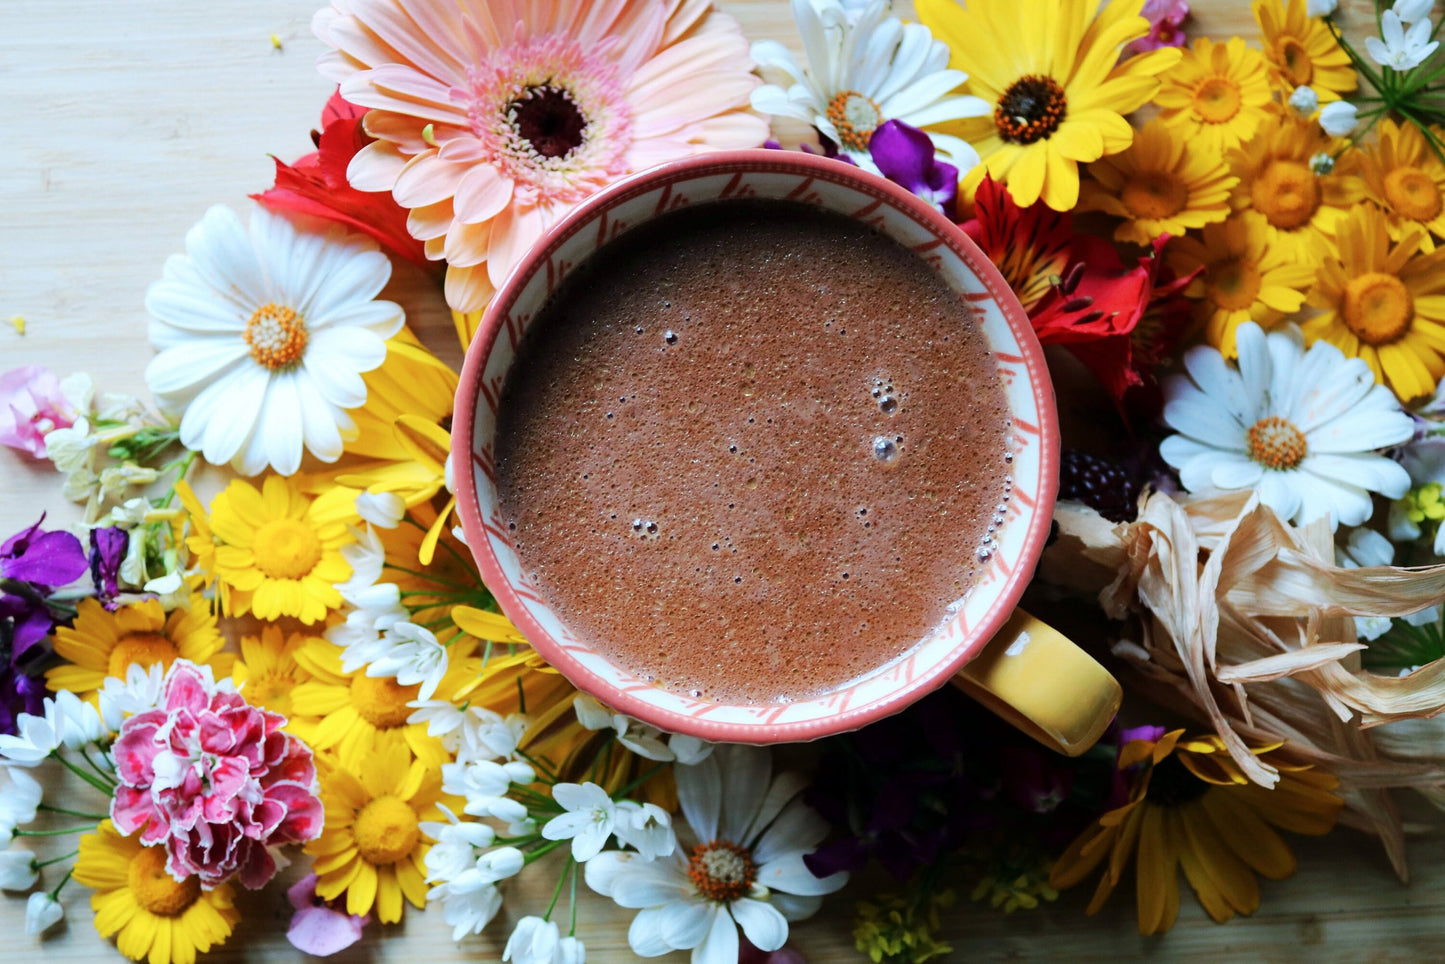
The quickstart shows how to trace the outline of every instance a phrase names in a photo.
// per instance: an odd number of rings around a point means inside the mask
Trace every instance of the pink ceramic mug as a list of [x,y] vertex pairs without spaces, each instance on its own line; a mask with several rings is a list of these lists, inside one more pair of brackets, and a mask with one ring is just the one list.
[[[1057,483],[1058,435],[1053,391],[1039,344],[1017,299],[987,257],[946,217],[893,183],[838,162],[801,153],[757,150],[706,154],[639,173],[590,198],[563,220],[535,247],[491,301],[468,351],[456,399],[452,438],[459,510],[468,542],[484,579],[504,610],[544,658],[581,689],[609,706],[666,730],[715,741],[770,743],[808,740],[857,728],[896,712],[950,679],[1043,742],[1068,753],[1079,753],[1098,738],[1119,705],[1119,684],[1084,652],[1016,607],[1048,536]],[[716,703],[661,688],[614,665],[569,631],[525,574],[500,514],[493,459],[498,403],[524,331],[565,276],[597,248],[637,225],[680,206],[732,198],[786,199],[846,214],[912,248],[972,305],[996,360],[1012,416],[1012,498],[996,544],[966,600],[949,622],[901,657],[820,696],[771,705]]]

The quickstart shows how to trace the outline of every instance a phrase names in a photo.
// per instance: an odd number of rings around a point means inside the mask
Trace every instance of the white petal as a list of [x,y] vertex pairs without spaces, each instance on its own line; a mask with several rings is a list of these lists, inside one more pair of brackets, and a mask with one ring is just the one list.
[[1264,474],[1258,487],[1260,501],[1271,508],[1281,519],[1288,520],[1294,517],[1301,507],[1301,495],[1295,479],[1296,473],[1288,473],[1272,471]]
[[311,332],[338,328],[351,329],[366,329],[382,339],[390,338],[399,331],[406,318],[399,305],[389,301],[361,301],[335,307],[322,316],[317,316],[307,320]]
[[718,834],[721,839],[737,842],[743,841],[768,787],[771,768],[771,752],[765,748],[736,744],[728,744],[718,748],[713,757],[721,757],[718,764],[722,779],[722,809]]
[[717,904],[701,900],[686,900],[667,905],[661,923],[662,939],[675,949],[690,949],[697,946],[706,936],[714,923],[714,917],[720,912]]
[[303,442],[306,449],[319,459],[326,462],[335,462],[343,452],[342,426],[335,406],[322,396],[315,381],[305,371],[291,372],[298,400]]
[[[1185,352],[1183,361],[1199,394],[1212,400],[1215,405],[1224,409],[1242,425],[1253,424],[1259,417],[1258,410],[1268,381],[1261,386],[1248,383],[1241,372],[1230,367],[1219,352],[1206,346],[1197,346]],[[1197,398],[1187,392],[1188,381],[1169,379],[1175,390],[1166,384],[1166,400],[1174,401],[1176,397]],[[1258,371],[1259,365],[1252,365],[1249,370],[1252,374]]]
[[604,896],[611,897],[617,881],[630,872],[633,862],[640,860],[639,855],[618,851],[607,851],[596,856],[585,865],[584,879],[590,888]]
[[[667,907],[644,909],[634,918],[628,932],[628,942],[634,953],[642,957],[657,957],[668,953],[675,949],[662,939],[662,925],[671,908]],[[595,860],[587,865],[590,869]]]
[[789,922],[804,920],[814,915],[822,906],[822,895],[795,895],[780,891],[774,891],[769,895],[769,900]]
[[780,859],[761,865],[758,872],[757,882],[768,889],[801,895],[819,895],[832,893],[846,885],[849,875],[844,871],[820,879],[807,869],[801,853],[795,852]]
[[1215,487],[1230,490],[1248,488],[1257,484],[1263,473],[1264,469],[1261,464],[1250,459],[1234,455],[1230,455],[1215,463],[1210,474],[1210,480]]
[[787,921],[779,911],[768,903],[743,897],[728,906],[734,918],[749,941],[762,951],[773,951],[779,949],[786,942],[789,930]]
[[694,948],[691,958],[691,964],[738,964],[739,941],[737,927],[731,916],[726,913],[718,913],[714,916],[712,926],[704,940]]
[[227,374],[227,370],[248,357],[248,347],[238,338],[201,338],[186,340],[162,352],[151,360],[145,371],[146,385],[154,393],[160,395],[188,395],[196,393],[208,383]]
[[[152,283],[146,291],[145,305],[148,312],[166,328],[173,328],[186,332],[240,334],[257,306],[239,307],[232,301],[218,299],[210,288],[186,283],[163,280]],[[152,341],[156,341],[156,327],[152,325]],[[170,341],[156,347],[167,347],[174,341]],[[166,332],[161,332],[161,338],[166,337]]]
[[[684,899],[691,891],[691,884],[686,876],[679,859],[663,858],[655,861],[637,861],[632,863],[627,872],[613,882],[611,895],[616,903],[624,907],[637,908],[653,907]],[[593,861],[588,861],[589,868]]]
[[1353,411],[1335,418],[1324,425],[1307,434],[1307,450],[1312,453],[1357,453],[1399,445],[1410,439],[1414,432],[1413,421],[1403,412],[1381,412],[1368,410]]
[[687,822],[701,841],[711,841],[717,838],[718,816],[721,803],[721,779],[717,762],[719,753],[715,752],[695,766],[678,768],[674,771],[680,805]]
[[816,811],[800,798],[795,798],[776,819],[753,848],[753,858],[760,865],[771,862],[790,852],[809,853],[826,837],[829,824]]
[[281,475],[293,475],[299,468],[302,455],[304,437],[302,405],[295,372],[285,372],[273,376],[267,390],[258,426],[264,436],[268,462]]
[[753,844],[770,826],[781,812],[807,787],[808,781],[803,775],[794,771],[785,771],[774,779],[757,810],[756,816],[739,842],[754,848],[754,859],[760,862],[768,858],[758,857],[756,852],[762,843]]
[[247,232],[236,212],[222,204],[210,208],[199,222],[187,232],[186,245],[190,267],[198,278],[210,287],[218,296],[237,306],[249,306],[246,315],[269,300],[269,285]]
[[391,273],[391,261],[378,250],[354,253],[340,260],[332,272],[319,280],[314,294],[298,309],[309,321],[322,319],[332,312],[344,306],[372,301],[386,285]]
[[308,359],[313,353],[324,357],[328,363],[357,372],[372,371],[383,363],[386,353],[385,341],[369,330],[349,327],[332,327],[311,333],[307,349]]
[[260,366],[246,365],[208,386],[191,402],[182,419],[181,428],[182,442],[192,449],[201,449],[206,459],[215,465],[223,465],[231,461],[250,436],[258,420],[270,380],[270,373]]
[[1391,459],[1381,456],[1362,454],[1321,454],[1307,457],[1300,466],[1302,470],[1327,479],[1335,480],[1354,487],[1380,492],[1390,498],[1400,498],[1408,490],[1410,483],[1408,474],[1400,464]]

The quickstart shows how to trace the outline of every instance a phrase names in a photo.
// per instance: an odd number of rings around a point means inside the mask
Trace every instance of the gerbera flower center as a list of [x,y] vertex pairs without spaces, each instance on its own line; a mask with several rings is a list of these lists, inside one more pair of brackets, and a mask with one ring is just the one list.
[[755,881],[757,869],[749,850],[729,841],[716,840],[696,846],[689,857],[688,875],[700,894],[708,900],[725,903],[739,899],[750,892]]
[[1048,75],[1027,75],[1014,82],[1001,96],[994,112],[994,121],[1002,139],[1009,143],[1028,144],[1050,137],[1065,119],[1067,111],[1067,100],[1064,90]]
[[1312,61],[1305,47],[1296,38],[1286,38],[1281,41],[1278,51],[1280,62],[1293,87],[1307,86],[1312,78]]
[[1188,201],[1188,187],[1178,178],[1168,171],[1141,171],[1128,181],[1121,192],[1121,199],[1133,217],[1145,219],[1160,219],[1172,216],[1184,208]]
[[1242,106],[1242,98],[1239,86],[1228,77],[1215,76],[1207,79],[1196,88],[1193,98],[1193,109],[1202,122],[1214,124],[1225,123],[1234,118]]
[[1431,221],[1440,214],[1442,207],[1442,198],[1436,183],[1428,174],[1413,166],[1404,166],[1388,172],[1384,180],[1384,194],[1396,212],[1404,217],[1418,221]]
[[1147,796],[1151,803],[1165,807],[1177,807],[1202,797],[1209,789],[1210,785],[1196,776],[1175,756],[1170,755],[1152,768]]
[[883,120],[881,109],[875,101],[856,91],[849,90],[837,93],[827,107],[826,116],[839,133],[840,147],[851,151],[866,152],[872,134]]
[[358,714],[365,720],[379,729],[391,729],[405,725],[413,710],[407,703],[416,698],[420,686],[416,684],[404,685],[389,677],[374,677],[358,674],[352,678],[350,689],[351,701]]
[[388,794],[372,799],[357,815],[352,828],[360,857],[373,866],[391,865],[410,855],[420,841],[419,824],[414,810],[404,801],[393,795]]
[[1206,270],[1206,291],[1208,298],[1220,307],[1233,311],[1249,309],[1254,303],[1262,286],[1262,278],[1256,266],[1252,262],[1236,258],[1210,264]]
[[1395,342],[1409,329],[1414,317],[1413,299],[1407,287],[1396,277],[1378,272],[1369,272],[1351,279],[1346,285],[1341,313],[1346,324],[1365,344],[1376,346]]
[[1305,163],[1289,159],[1276,159],[1269,162],[1255,179],[1251,189],[1251,198],[1254,208],[1262,213],[1273,227],[1287,230],[1297,228],[1307,223],[1314,214],[1320,202],[1320,191],[1317,178]]
[[250,350],[251,356],[258,364],[273,371],[290,368],[303,358],[308,341],[308,334],[304,322],[293,309],[268,302],[256,310],[246,324],[242,337]]
[[1292,470],[1300,464],[1307,454],[1307,441],[1305,435],[1291,422],[1280,416],[1269,416],[1258,421],[1248,430],[1246,439],[1248,455],[1253,459],[1268,468],[1276,470]]
[[581,145],[587,125],[586,120],[565,89],[548,85],[529,88],[510,104],[508,110],[519,136],[539,155],[546,158],[565,157]]
[[142,849],[131,862],[128,871],[129,890],[141,908],[156,916],[172,918],[180,915],[199,899],[201,891],[199,879],[195,876],[177,882],[166,869],[166,853],[164,847],[148,847]]
[[143,632],[128,634],[119,638],[108,656],[107,676],[125,679],[127,668],[133,665],[144,667],[160,664],[167,671],[178,655],[174,645],[170,640],[158,633]]
[[308,574],[321,559],[323,547],[314,532],[303,521],[287,517],[269,521],[258,529],[254,539],[253,550],[256,566],[265,575],[274,579],[299,579]]

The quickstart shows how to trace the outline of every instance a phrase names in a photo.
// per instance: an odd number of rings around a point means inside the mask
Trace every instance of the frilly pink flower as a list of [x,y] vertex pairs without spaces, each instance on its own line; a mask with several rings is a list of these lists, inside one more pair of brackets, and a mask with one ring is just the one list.
[[24,451],[36,458],[46,458],[45,435],[53,429],[70,427],[79,414],[65,397],[56,374],[46,367],[33,365],[13,369],[0,375],[0,444]]
[[169,855],[167,870],[178,879],[196,875],[207,890],[235,876],[250,890],[267,884],[278,868],[269,847],[309,841],[320,835],[324,819],[312,753],[299,739],[280,730],[286,718],[251,706],[226,684],[216,685],[209,668],[178,659],[167,674],[162,705],[124,721],[113,749],[120,783],[110,809],[113,822],[126,835],[140,831],[143,845],[165,844]]
[[1123,52],[1124,57],[1166,47],[1183,47],[1187,39],[1182,26],[1190,11],[1189,4],[1184,0],[1146,0],[1140,14],[1151,23],[1149,33],[1128,45]]

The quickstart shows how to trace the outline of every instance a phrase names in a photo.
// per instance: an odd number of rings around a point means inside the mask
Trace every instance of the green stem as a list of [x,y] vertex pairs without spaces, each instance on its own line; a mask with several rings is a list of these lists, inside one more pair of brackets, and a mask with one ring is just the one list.
[[41,802],[36,808],[43,811],[86,819],[90,819],[98,821],[106,819],[108,815],[90,813],[52,806]]
[[54,758],[60,761],[62,765],[94,788],[108,797],[114,793],[114,785],[107,785],[59,754],[54,754]]
[[34,869],[39,869],[59,863],[77,856],[80,850],[76,849],[67,854],[43,861],[33,863]]
[[657,763],[624,787],[614,796],[617,798],[624,798],[635,789],[644,783],[668,764],[664,763]]
[[443,586],[461,592],[469,592],[470,588],[438,578],[433,574],[422,571],[418,571],[387,562],[385,568],[403,572],[429,581],[437,585]]
[[99,824],[92,824],[84,826],[50,830],[38,830],[18,829],[14,831],[14,836],[43,837],[61,836],[78,833],[94,832]]
[[112,775],[114,771],[110,768],[103,767],[99,764],[91,757],[87,747],[81,747],[80,752],[82,757],[95,773],[101,779],[113,787],[115,785],[115,781]]
[[71,878],[73,871],[73,866],[61,880],[53,890],[48,893],[52,901],[58,901],[59,893]]
[[197,453],[193,450],[188,450],[186,454],[172,464],[178,466],[176,477],[160,506],[163,509],[169,508],[176,496],[175,484],[187,478]]
[[521,757],[547,778],[547,782],[554,783],[558,782],[558,777],[556,773],[538,758],[535,758],[519,748],[516,751],[517,755]]
[[573,876],[575,861],[570,855],[555,888],[551,900],[543,917],[544,922],[549,919],[557,903],[564,885],[567,881],[569,876]]
[[549,841],[544,845],[524,855],[524,866],[529,865],[540,859],[554,850],[563,845],[569,842],[565,840],[557,840],[555,841]]
[[570,906],[570,923],[568,936],[575,936],[576,930],[577,908],[577,881],[579,874],[574,870],[572,877],[571,887],[569,900]]

